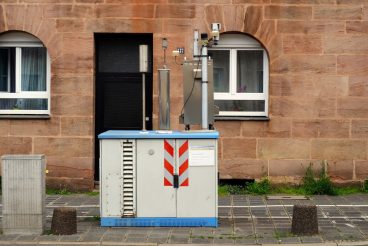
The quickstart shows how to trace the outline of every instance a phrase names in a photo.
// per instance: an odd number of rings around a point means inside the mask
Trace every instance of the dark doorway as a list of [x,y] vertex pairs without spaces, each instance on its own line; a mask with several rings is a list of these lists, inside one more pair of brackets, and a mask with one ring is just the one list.
[[99,147],[98,134],[108,130],[138,130],[143,129],[143,116],[142,79],[142,75],[139,71],[139,45],[143,44],[148,45],[149,55],[149,73],[145,73],[146,87],[145,93],[146,121],[146,129],[152,129],[152,52],[153,34],[95,34],[95,52],[96,56],[95,63],[95,79],[96,83],[95,92],[96,93],[95,110],[95,180],[99,180]]

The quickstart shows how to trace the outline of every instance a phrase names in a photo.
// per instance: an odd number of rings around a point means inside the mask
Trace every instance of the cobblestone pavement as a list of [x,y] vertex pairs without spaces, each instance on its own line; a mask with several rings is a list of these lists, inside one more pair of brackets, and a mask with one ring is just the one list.
[[[262,196],[228,196],[219,198],[219,216],[220,226],[216,228],[115,228],[100,227],[98,222],[99,210],[99,197],[84,195],[47,196],[46,200],[47,216],[47,229],[50,229],[50,225],[53,209],[60,206],[77,208],[78,220],[78,233],[70,236],[44,235],[39,236],[11,235],[0,235],[0,244],[10,245],[21,244],[31,245],[44,244],[62,245],[75,244],[89,245],[148,244],[218,244],[240,244],[245,245],[268,244],[286,244],[319,243],[333,242],[335,246],[337,241],[347,245],[361,245],[368,245],[361,241],[368,241],[368,195],[361,194],[345,196],[313,196],[310,200],[280,199],[269,200]],[[295,236],[290,233],[293,204],[314,204],[318,206],[319,235],[301,237]]]

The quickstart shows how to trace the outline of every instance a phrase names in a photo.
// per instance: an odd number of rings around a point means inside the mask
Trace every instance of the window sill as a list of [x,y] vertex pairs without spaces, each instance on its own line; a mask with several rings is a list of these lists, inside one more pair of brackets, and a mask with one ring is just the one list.
[[0,115],[0,119],[49,119],[52,117],[49,115],[18,115],[2,114],[4,115]]
[[270,119],[269,117],[263,116],[214,116],[215,121],[269,121]]

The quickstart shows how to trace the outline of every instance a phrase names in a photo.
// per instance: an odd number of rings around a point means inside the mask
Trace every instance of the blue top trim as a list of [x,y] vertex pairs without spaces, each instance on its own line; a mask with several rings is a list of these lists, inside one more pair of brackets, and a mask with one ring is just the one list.
[[112,130],[99,134],[98,137],[100,139],[218,139],[220,134],[216,131],[159,131],[161,130],[153,131],[146,131],[138,130],[134,131],[128,130]]

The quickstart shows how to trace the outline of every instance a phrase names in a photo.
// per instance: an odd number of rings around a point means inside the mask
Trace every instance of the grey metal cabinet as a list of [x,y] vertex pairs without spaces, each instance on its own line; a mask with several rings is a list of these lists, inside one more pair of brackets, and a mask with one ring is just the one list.
[[101,136],[101,154],[100,158],[101,172],[101,226],[217,226],[217,143],[218,133],[213,131],[197,133],[179,132],[161,134],[153,131],[142,133],[135,131],[138,135],[130,134],[126,131],[120,131],[120,139],[115,131],[110,131]]

